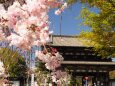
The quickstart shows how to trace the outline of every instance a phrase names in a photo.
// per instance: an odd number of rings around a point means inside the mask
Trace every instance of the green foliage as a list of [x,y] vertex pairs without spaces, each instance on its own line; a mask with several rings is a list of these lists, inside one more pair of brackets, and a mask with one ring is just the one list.
[[48,79],[48,83],[52,82],[51,81],[51,78],[46,76],[48,75],[46,74],[49,74],[51,72],[47,70],[45,66],[45,64],[40,61],[37,61],[36,66],[35,74],[37,79],[38,86],[41,86],[41,84],[44,80],[45,79],[47,78]]
[[[86,5],[87,7],[87,8],[83,8],[81,12],[81,17],[83,20],[83,25],[87,26],[92,29],[91,30],[91,31],[84,32],[83,30],[80,35],[81,37],[86,39],[85,42],[86,44],[91,46],[95,48],[94,49],[95,51],[99,51],[97,52],[104,57],[115,57],[115,0],[68,0],[69,4],[74,4],[72,3],[80,2]],[[101,11],[97,14],[93,12],[91,12],[88,8],[90,7],[95,7],[99,9]]]
[[115,70],[111,71],[109,73],[109,78],[111,79],[115,79]]
[[37,70],[42,71],[42,72],[47,74],[49,70],[46,69],[45,65],[46,64],[40,61],[37,61],[36,65],[37,69]]
[[0,48],[0,56],[2,61],[3,61],[5,69],[6,69],[6,73],[9,73],[11,77],[21,77],[26,76],[27,68],[24,58],[20,56],[18,52],[10,50],[11,49],[5,48]]
[[[81,32],[80,36],[83,38],[88,39],[84,41],[89,45],[94,47],[94,50],[100,52],[98,53],[104,57],[115,57],[115,51],[114,53],[115,49],[115,0],[80,0],[81,3],[85,3],[88,7],[92,7],[94,6],[96,7],[101,11],[97,14],[93,12],[89,12],[91,11],[87,8],[83,8],[81,12],[81,17],[83,20],[83,25],[87,26],[92,29],[90,30],[92,31],[82,32]],[[77,2],[77,0],[72,0],[71,3],[72,1]]]
[[65,1],[69,4],[72,4],[78,1],[76,0],[67,0]]
[[115,0],[65,0],[70,4],[72,4],[78,2],[84,3],[88,5],[90,7],[96,6],[96,7],[100,8],[103,4],[104,3],[108,2],[106,3],[109,4],[107,3],[111,4],[114,8],[115,6]]

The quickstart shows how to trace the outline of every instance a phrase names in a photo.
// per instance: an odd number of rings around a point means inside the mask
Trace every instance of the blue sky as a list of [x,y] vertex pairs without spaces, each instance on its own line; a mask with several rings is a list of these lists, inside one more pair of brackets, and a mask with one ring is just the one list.
[[[61,34],[64,35],[75,35],[79,34],[82,30],[89,30],[89,28],[85,26],[81,26],[80,24],[82,23],[82,19],[78,18],[80,14],[80,12],[84,5],[79,3],[75,3],[77,4],[74,4],[70,7],[64,10],[64,12],[62,14],[61,29]],[[51,21],[50,30],[53,30],[54,32],[54,34],[60,34],[60,19],[61,21],[60,15],[56,15],[54,14],[55,10],[56,9],[52,9],[49,13],[49,20]],[[96,8],[91,8],[90,10],[95,12],[97,13],[100,11]]]

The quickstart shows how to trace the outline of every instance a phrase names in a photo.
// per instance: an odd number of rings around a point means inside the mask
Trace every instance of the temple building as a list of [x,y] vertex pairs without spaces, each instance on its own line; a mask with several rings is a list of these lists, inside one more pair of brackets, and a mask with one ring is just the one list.
[[55,35],[54,34],[51,38],[51,41],[50,46],[54,47],[55,48],[61,53],[64,58],[64,61],[62,63],[62,67],[68,69],[69,73],[70,72],[72,76],[72,86],[111,86],[115,86],[115,84],[111,85],[110,85],[109,74],[110,71],[115,70],[115,62],[112,62],[111,58],[103,58],[100,56],[96,55],[94,51],[93,52],[93,47],[89,46],[85,46],[83,42],[84,41],[79,38],[75,36]]

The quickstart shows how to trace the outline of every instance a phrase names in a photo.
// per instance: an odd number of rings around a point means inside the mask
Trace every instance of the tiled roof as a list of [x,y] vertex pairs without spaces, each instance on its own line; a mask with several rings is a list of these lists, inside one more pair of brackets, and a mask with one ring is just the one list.
[[83,46],[81,47],[86,46],[85,44],[84,46],[83,39],[81,39],[77,36],[70,36],[60,35],[62,36],[58,35],[53,35],[51,38],[51,44],[49,45],[56,46],[66,46],[75,47],[79,47]]

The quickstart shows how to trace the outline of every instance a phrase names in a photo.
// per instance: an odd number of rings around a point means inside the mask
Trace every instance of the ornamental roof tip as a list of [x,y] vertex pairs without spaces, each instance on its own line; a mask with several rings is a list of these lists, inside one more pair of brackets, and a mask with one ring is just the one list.
[[48,43],[48,45],[55,46],[62,46],[75,47],[92,47],[90,46],[85,44],[85,39],[80,38],[78,35],[51,35],[50,38],[50,43]]

